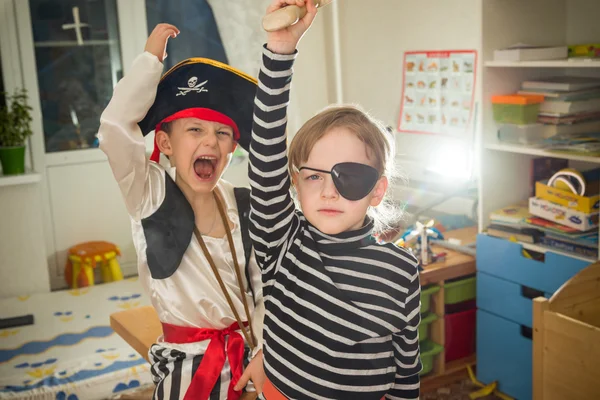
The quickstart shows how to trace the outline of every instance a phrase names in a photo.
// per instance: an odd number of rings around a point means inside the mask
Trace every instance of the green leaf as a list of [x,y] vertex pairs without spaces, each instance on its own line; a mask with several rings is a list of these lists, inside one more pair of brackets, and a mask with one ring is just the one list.
[[33,134],[31,127],[32,116],[31,118],[32,107],[28,103],[28,97],[26,89],[16,89],[13,95],[9,95],[8,93],[4,93],[6,100],[6,104],[0,104],[0,147],[6,147],[21,146],[25,144],[26,139]]

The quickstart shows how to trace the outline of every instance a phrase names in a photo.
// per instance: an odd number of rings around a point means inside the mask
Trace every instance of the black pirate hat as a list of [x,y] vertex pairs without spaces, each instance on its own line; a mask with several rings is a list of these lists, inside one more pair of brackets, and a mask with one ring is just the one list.
[[[203,58],[191,58],[183,61],[174,66],[164,74],[159,83],[155,100],[144,119],[138,124],[144,136],[153,131],[160,129],[160,124],[180,118],[194,117],[206,120],[225,123],[234,129],[234,138],[245,150],[249,150],[253,117],[253,105],[257,87],[257,80],[246,74],[230,66],[214,60]],[[155,142],[155,148],[151,159],[158,161],[159,151]]]

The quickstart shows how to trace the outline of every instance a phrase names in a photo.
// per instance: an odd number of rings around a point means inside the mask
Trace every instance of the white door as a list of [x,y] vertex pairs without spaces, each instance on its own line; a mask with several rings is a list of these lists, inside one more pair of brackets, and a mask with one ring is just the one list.
[[78,243],[95,240],[104,240],[117,244],[122,250],[121,264],[125,275],[136,273],[135,253],[132,243],[128,216],[105,156],[98,148],[97,133],[100,115],[111,97],[114,86],[125,73],[137,54],[142,51],[146,37],[145,17],[137,15],[144,2],[139,0],[14,0],[18,34],[21,49],[20,56],[25,85],[34,109],[34,135],[31,144],[34,167],[44,176],[42,187],[45,236],[52,289],[65,287],[63,272],[68,249]]

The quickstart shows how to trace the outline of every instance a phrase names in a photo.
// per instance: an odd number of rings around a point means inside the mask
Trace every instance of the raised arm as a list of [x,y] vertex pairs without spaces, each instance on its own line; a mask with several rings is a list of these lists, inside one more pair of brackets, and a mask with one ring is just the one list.
[[159,184],[158,180],[164,179],[164,172],[157,168],[151,168],[147,159],[145,141],[138,124],[145,116],[155,99],[156,91],[163,69],[164,50],[168,38],[176,35],[179,31],[171,25],[163,24],[157,26],[149,38],[144,52],[136,58],[129,73],[116,84],[111,100],[101,116],[98,136],[101,150],[108,156],[109,163],[124,198],[128,212],[134,219],[139,220],[146,216],[157,208],[162,199],[154,198],[150,190],[152,183]]
[[262,265],[268,249],[276,247],[285,240],[294,212],[294,205],[290,192],[290,179],[287,169],[287,149],[286,140],[287,110],[292,73],[292,68],[295,55],[280,55],[273,53],[265,47],[263,51],[262,63],[255,102],[252,141],[250,152],[249,174],[251,189],[250,231],[259,264]]
[[[265,270],[270,269],[273,261],[269,260],[270,252],[286,241],[290,233],[295,209],[290,192],[290,179],[287,169],[287,144],[286,139],[287,111],[292,74],[292,66],[297,53],[296,48],[299,41],[311,24],[317,12],[313,2],[309,1],[307,5],[308,13],[294,25],[268,34],[267,44],[264,48],[254,109],[254,119],[250,154],[249,175],[251,187],[251,198],[250,231],[259,265]],[[304,6],[304,0],[274,0],[267,10],[267,14],[289,5]]]

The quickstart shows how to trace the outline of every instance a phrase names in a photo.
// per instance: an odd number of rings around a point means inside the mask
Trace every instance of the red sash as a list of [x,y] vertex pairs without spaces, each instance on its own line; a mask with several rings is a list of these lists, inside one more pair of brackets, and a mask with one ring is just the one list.
[[[233,389],[243,373],[244,340],[238,331],[239,327],[237,321],[227,328],[222,330],[175,326],[163,323],[163,335],[166,342],[181,344],[211,340],[197,370],[185,395],[184,400],[202,400],[209,399],[210,394],[220,376],[227,356],[231,367],[232,377],[229,387],[227,399],[238,400],[242,392]],[[225,336],[230,336],[225,349]]]

